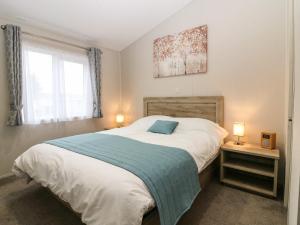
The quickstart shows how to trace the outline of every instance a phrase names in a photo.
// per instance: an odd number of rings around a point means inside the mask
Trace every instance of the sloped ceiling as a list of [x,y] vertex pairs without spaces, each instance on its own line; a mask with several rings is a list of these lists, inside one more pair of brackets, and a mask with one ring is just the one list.
[[129,45],[149,31],[154,27],[185,6],[193,0],[0,0],[0,17],[17,21],[40,28],[47,29],[50,31],[65,33],[74,37],[97,44],[101,46],[120,51]]

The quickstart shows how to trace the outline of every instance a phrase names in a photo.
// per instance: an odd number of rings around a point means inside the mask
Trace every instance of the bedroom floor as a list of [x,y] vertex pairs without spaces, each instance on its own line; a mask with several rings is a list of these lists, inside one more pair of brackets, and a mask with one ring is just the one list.
[[[281,201],[277,201],[241,191],[222,185],[215,181],[210,184],[202,193],[205,197],[202,205],[199,210],[200,216],[198,225],[286,225],[286,211],[283,207]],[[25,180],[13,179],[8,179],[0,183],[0,225],[82,225],[79,219],[73,213],[54,198],[48,191],[33,183],[26,185]]]

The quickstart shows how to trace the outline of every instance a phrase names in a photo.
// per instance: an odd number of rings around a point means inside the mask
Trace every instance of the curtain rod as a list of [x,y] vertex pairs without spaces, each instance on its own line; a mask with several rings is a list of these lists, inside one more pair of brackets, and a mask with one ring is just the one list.
[[[84,47],[74,44],[63,41],[58,40],[53,38],[46,37],[41,35],[33,34],[34,33],[24,32],[22,30],[22,34],[23,34],[34,37],[47,40],[49,41],[56,42],[62,44],[71,46],[77,48],[83,49],[88,51],[90,49],[85,47]],[[6,25],[1,25],[1,29],[4,30],[6,29]]]

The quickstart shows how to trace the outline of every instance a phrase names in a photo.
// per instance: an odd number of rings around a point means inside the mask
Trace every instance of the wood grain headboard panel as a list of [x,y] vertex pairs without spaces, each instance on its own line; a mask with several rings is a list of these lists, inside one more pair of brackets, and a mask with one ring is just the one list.
[[176,117],[187,117],[202,118],[210,120],[217,123],[223,127],[224,125],[224,96],[194,96],[192,97],[144,97],[144,116],[159,115],[164,115]]

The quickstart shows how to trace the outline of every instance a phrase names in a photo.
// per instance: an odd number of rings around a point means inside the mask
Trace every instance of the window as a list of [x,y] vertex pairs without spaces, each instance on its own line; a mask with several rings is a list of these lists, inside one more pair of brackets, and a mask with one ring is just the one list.
[[92,104],[92,96],[88,57],[86,52],[77,50],[64,49],[36,42],[25,40],[23,43],[23,109],[24,123],[31,124],[60,121],[64,121],[87,118],[91,118],[93,109]]

